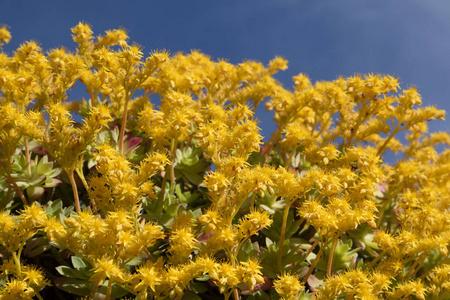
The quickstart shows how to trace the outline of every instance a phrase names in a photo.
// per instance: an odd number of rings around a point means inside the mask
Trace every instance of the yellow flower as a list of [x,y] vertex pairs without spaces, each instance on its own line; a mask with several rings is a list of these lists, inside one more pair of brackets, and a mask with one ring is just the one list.
[[140,281],[139,283],[135,285],[133,289],[136,291],[141,291],[150,288],[155,294],[156,288],[160,286],[163,280],[164,273],[162,273],[162,262],[161,257],[156,264],[149,261],[140,266],[136,269],[137,273],[134,277]]
[[25,281],[13,279],[5,282],[1,290],[0,299],[3,300],[15,300],[19,299],[24,300],[32,300],[35,295],[33,288],[31,288]]
[[28,206],[24,208],[21,212],[20,218],[24,225],[25,226],[33,227],[42,226],[47,219],[46,212],[35,202],[30,206]]
[[28,265],[24,265],[22,269],[22,272],[23,280],[28,283],[31,287],[36,288],[39,290],[43,288],[43,287],[47,285],[49,286],[50,284],[48,280],[44,276],[43,272],[36,267]]
[[426,289],[423,283],[419,280],[414,280],[412,281],[406,282],[397,284],[397,285],[394,290],[391,291],[387,293],[388,299],[399,299],[407,297],[412,295],[418,298],[418,299],[425,300]]
[[11,39],[11,35],[9,31],[8,30],[7,25],[6,27],[5,25],[0,28],[0,47],[4,45],[5,43],[9,43],[10,39]]
[[99,36],[97,39],[97,43],[106,46],[121,45],[119,46],[126,47],[127,45],[126,40],[128,39],[128,35],[124,29],[116,29],[114,30],[107,30],[103,36]]
[[206,233],[208,234],[211,232],[215,231],[218,227],[223,221],[222,217],[221,217],[219,212],[215,209],[209,208],[198,218],[198,220],[202,225],[206,226]]
[[117,265],[114,259],[109,259],[105,257],[98,259],[94,262],[94,269],[93,267],[94,274],[90,277],[89,281],[99,281],[101,285],[106,278],[108,278],[117,282],[121,282],[125,281],[126,276],[124,271]]
[[158,239],[162,239],[165,235],[161,227],[150,223],[146,223],[137,234],[138,237],[141,241],[144,246],[148,248],[153,246],[156,242]]
[[170,246],[169,251],[171,254],[171,260],[176,263],[179,263],[186,260],[195,248],[197,241],[193,233],[192,232],[191,228],[181,228],[183,229],[174,230],[170,235],[169,240]]
[[264,279],[262,276],[261,267],[258,260],[256,259],[249,259],[248,261],[244,262],[240,262],[240,266],[238,268],[236,272],[239,277],[241,282],[243,282],[248,286],[249,290],[253,290],[253,289],[256,284],[260,284],[264,283]]
[[269,215],[266,211],[255,210],[245,215],[243,219],[239,223],[238,227],[243,238],[247,238],[255,234],[263,228],[268,227],[272,224],[272,220]]
[[304,287],[300,282],[298,277],[297,276],[286,273],[285,273],[281,275],[278,275],[276,280],[273,282],[274,286],[275,289],[282,299],[287,300],[291,300],[297,299],[298,295],[304,288]]
[[214,272],[210,273],[210,277],[220,289],[218,290],[222,293],[236,286],[240,281],[238,275],[238,269],[234,266],[227,262],[223,262],[217,264],[216,270]]

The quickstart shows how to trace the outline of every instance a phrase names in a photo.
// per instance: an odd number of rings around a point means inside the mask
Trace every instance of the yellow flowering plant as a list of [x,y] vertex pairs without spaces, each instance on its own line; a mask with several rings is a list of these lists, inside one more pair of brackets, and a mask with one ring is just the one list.
[[[444,119],[445,112],[434,107],[421,107],[421,97],[416,88],[401,89],[397,78],[378,74],[356,75],[331,81],[312,83],[304,73],[294,77],[293,89],[287,89],[272,76],[287,67],[287,60],[276,56],[267,66],[253,60],[234,65],[223,60],[215,61],[200,52],[170,54],[166,51],[153,51],[146,58],[141,46],[129,43],[126,31],[117,28],[95,38],[89,25],[81,22],[71,30],[78,49],[72,52],[63,47],[46,52],[35,42],[24,43],[12,55],[0,52],[0,299],[367,299],[448,299],[450,295],[450,148],[449,132],[428,133],[429,120]],[[273,113],[277,127],[268,141],[264,142],[254,111],[262,104]],[[70,100],[67,92],[77,84],[85,86],[86,99]],[[0,30],[0,47],[12,39],[5,25]],[[397,153],[394,164],[386,161],[386,151]],[[444,150],[438,151],[438,144],[444,144]]]

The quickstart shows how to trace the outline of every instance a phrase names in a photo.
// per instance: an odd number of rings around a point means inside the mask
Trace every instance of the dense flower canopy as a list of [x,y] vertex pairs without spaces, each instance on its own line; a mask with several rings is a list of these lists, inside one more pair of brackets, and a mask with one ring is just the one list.
[[[25,42],[12,55],[0,54],[0,299],[65,299],[103,294],[106,299],[128,297],[139,299],[214,299],[218,297],[238,299],[334,299],[339,297],[367,299],[447,299],[450,295],[449,248],[450,236],[450,148],[437,152],[436,145],[450,145],[450,135],[444,132],[428,133],[427,121],[444,118],[445,112],[434,107],[421,107],[421,97],[416,88],[401,89],[397,78],[388,75],[370,74],[313,83],[303,74],[293,77],[294,89],[287,89],[272,76],[287,67],[287,60],[277,56],[266,66],[259,62],[248,61],[235,65],[223,60],[215,61],[200,52],[170,54],[166,51],[154,51],[145,57],[141,46],[129,43],[124,29],[111,30],[95,38],[89,24],[80,23],[71,30],[78,49],[73,53],[62,47],[44,52],[36,42]],[[262,104],[273,113],[277,128],[265,144],[254,112]],[[86,88],[86,99],[68,101],[68,92],[78,82]],[[398,153],[397,160],[393,165],[383,161],[386,150]],[[0,47],[12,37],[4,26],[0,31]],[[159,97],[161,105],[156,108],[155,97]]]

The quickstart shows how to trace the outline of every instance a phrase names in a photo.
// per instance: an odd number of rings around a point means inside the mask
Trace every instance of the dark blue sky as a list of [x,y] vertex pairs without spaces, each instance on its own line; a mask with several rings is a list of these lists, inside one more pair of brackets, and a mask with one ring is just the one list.
[[[187,52],[191,49],[198,49],[214,58],[226,58],[234,64],[246,59],[258,60],[266,63],[278,54],[289,60],[289,69],[276,76],[288,87],[292,86],[291,77],[301,72],[309,75],[312,80],[333,80],[340,75],[351,76],[355,73],[378,73],[395,75],[401,78],[402,88],[413,84],[419,88],[425,105],[435,105],[450,112],[450,1],[397,0],[322,0],[318,1],[304,0],[163,0],[56,1],[52,0],[37,1],[1,0],[0,5],[0,22],[9,26],[13,36],[11,43],[2,49],[10,53],[25,40],[35,39],[45,50],[62,45],[74,50],[70,29],[81,20],[91,23],[96,36],[108,29],[123,27],[127,29],[131,40],[143,46],[146,53],[154,49],[166,49],[173,53],[179,51]],[[268,137],[274,128],[271,114],[260,112],[257,117],[262,121],[263,135]],[[435,121],[429,124],[432,131],[443,130],[449,132],[450,121]]]

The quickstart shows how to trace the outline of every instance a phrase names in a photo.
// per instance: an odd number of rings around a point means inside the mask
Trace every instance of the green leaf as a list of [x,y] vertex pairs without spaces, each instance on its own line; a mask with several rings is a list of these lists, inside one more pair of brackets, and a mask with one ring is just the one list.
[[177,160],[178,161],[182,161],[183,157],[181,150],[177,148],[175,152]]
[[[340,239],[336,248],[333,258],[332,266],[334,271],[346,269],[350,266],[352,262],[356,262],[356,259],[358,255],[357,252],[361,249],[358,248],[351,250],[352,246],[352,240],[346,240]],[[323,271],[326,271],[328,262],[328,258],[330,255],[330,251],[331,243],[325,250],[325,259],[320,259],[317,264],[316,268]]]
[[202,276],[204,277],[194,278],[198,281],[208,281],[210,278],[208,274],[206,274],[204,275]]
[[47,213],[47,217],[53,217],[57,215],[61,212],[63,207],[63,203],[61,199],[60,198],[52,202],[49,202],[45,209]]
[[34,186],[38,185],[46,179],[46,175],[35,175],[28,179],[28,183],[30,186]]
[[298,300],[311,300],[312,298],[311,299],[312,294],[308,292],[302,291],[299,296]]
[[54,281],[55,286],[61,289],[62,290],[75,295],[81,296],[85,296],[89,294],[94,284],[94,282],[84,280],[69,278],[60,277],[62,278],[56,278]]
[[88,271],[90,271],[93,267],[90,263],[81,258],[77,256],[72,256],[71,259],[72,264],[76,270],[83,271],[83,272]]
[[90,276],[81,271],[76,270],[66,266],[60,266],[56,267],[56,269],[60,274],[66,277],[73,278],[88,280],[90,277]]
[[248,296],[247,299],[250,300],[270,300],[270,296],[265,292],[261,290],[259,290],[254,293]]
[[26,246],[23,251],[23,254],[29,257],[32,257],[40,254],[48,250],[51,246],[48,241],[47,238],[41,237],[37,237],[39,238],[32,238],[27,241]]
[[[117,284],[113,283],[112,285],[111,292],[111,298],[120,298],[125,296],[129,294],[130,293],[126,290],[122,288]],[[102,294],[106,295],[107,291],[107,288],[109,281],[107,280],[106,279],[102,286],[99,287],[98,292]]]
[[140,264],[144,261],[144,257],[145,256],[142,255],[138,256],[134,258],[126,264],[129,266],[136,266]]
[[185,291],[181,299],[184,300],[201,300],[201,299],[198,295],[191,291],[187,290],[188,291]]
[[259,250],[259,246],[257,242],[256,242],[252,244],[250,240],[246,240],[242,246],[239,253],[238,254],[238,260],[241,261],[246,261],[251,258],[254,257],[256,257]]
[[183,194],[181,190],[180,184],[176,184],[175,188],[175,192],[177,196],[181,202],[186,202],[186,198]]
[[[276,211],[273,217],[273,224],[268,228],[264,228],[262,231],[264,235],[265,235],[273,241],[279,241],[280,237],[283,219],[283,211]],[[285,239],[288,239],[298,231],[301,220],[294,220],[294,214],[293,210],[290,210],[288,216],[286,224]]]
[[43,187],[42,187],[31,186],[26,189],[26,192],[30,200],[35,201],[42,197],[45,191]]
[[194,281],[189,284],[191,285],[189,285],[192,291],[197,294],[206,292],[208,289],[203,282],[198,282]]

